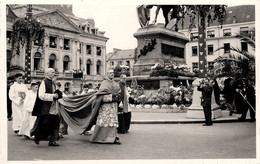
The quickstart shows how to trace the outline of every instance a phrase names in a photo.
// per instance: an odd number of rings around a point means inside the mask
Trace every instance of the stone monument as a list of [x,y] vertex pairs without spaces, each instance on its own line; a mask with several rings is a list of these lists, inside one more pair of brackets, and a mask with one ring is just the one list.
[[151,67],[157,62],[162,59],[168,59],[173,61],[179,64],[185,64],[185,44],[190,40],[182,33],[178,32],[165,28],[163,24],[159,24],[155,25],[151,25],[138,29],[134,36],[137,40],[137,45],[135,63],[133,66],[133,76],[150,75],[151,71]]

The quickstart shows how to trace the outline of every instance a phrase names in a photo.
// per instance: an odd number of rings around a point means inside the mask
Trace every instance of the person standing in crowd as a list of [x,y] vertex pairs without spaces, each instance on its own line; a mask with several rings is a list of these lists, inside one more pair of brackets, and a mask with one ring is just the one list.
[[7,89],[7,115],[8,121],[11,121],[12,119],[12,102],[9,96],[8,96],[10,89],[10,87],[14,84],[13,80],[8,80]]
[[89,93],[88,92],[89,88],[88,84],[84,84],[83,86],[83,90],[81,94],[81,95]]
[[231,80],[233,79],[229,78],[225,80],[224,83],[223,93],[226,101],[226,105],[229,111],[230,111],[229,116],[233,116],[232,115],[234,112],[233,106],[232,106],[234,98],[234,92],[233,88],[231,84]]
[[220,105],[220,96],[221,90],[215,77],[213,81],[214,85],[213,87],[214,93],[215,101],[217,105]]
[[240,93],[244,94],[242,92],[244,87],[243,84],[242,80],[238,80],[233,83],[233,84],[235,92],[234,93],[234,98],[233,102],[234,106],[233,107],[237,114],[242,114],[242,113],[244,106],[244,100]]
[[255,107],[256,99],[255,90],[253,86],[249,80],[248,81],[247,83],[243,81],[243,86],[242,90],[238,88],[238,89],[235,90],[240,93],[241,98],[243,95],[243,104],[242,113],[240,118],[237,118],[241,121],[245,121],[248,110],[249,108],[250,114],[250,122],[255,122]]
[[23,84],[23,75],[20,73],[19,73],[15,75],[16,80],[12,86],[10,87],[9,96],[10,100],[11,98],[12,104],[13,122],[12,128],[13,128],[14,133],[18,134],[21,127],[23,117],[24,113],[24,109],[23,108],[24,104],[24,100],[28,91],[28,90],[25,84]]
[[130,129],[131,116],[131,112],[129,106],[129,99],[130,95],[126,87],[126,76],[125,74],[121,74],[120,77],[119,85],[121,90],[121,97],[122,101],[121,101],[119,106],[118,109],[118,120],[119,122],[118,133],[128,133],[129,127]]
[[30,132],[34,125],[36,118],[36,116],[32,116],[32,112],[34,107],[37,95],[38,89],[38,84],[36,83],[31,83],[31,90],[29,90],[25,98],[24,103],[24,108],[25,112],[22,123],[21,128],[19,132],[20,135],[24,135],[27,138],[31,138],[31,136]]
[[95,89],[97,92],[99,89],[101,84],[99,82]]
[[201,103],[201,104],[203,107],[204,114],[205,118],[205,124],[204,122],[203,126],[209,126],[213,125],[212,120],[211,101],[213,86],[214,85],[213,81],[210,81],[210,79],[206,79],[201,81],[199,86],[198,86],[197,90],[202,92]]
[[94,92],[95,90],[93,88],[93,84],[91,83],[88,84],[89,89],[88,90],[88,94],[90,92]]
[[[41,140],[45,140],[49,141],[49,146],[58,146],[60,145],[55,142],[59,139],[59,122],[60,120],[57,111],[50,111],[51,107],[53,101],[59,98],[58,94],[53,92],[55,91],[54,85],[52,80],[55,75],[55,70],[52,68],[48,68],[46,71],[46,76],[43,80],[40,85],[38,94],[39,98],[39,100],[35,105],[32,114],[37,116],[37,118],[33,128],[31,131],[31,135],[35,136],[34,140],[36,144],[39,144],[40,139]],[[51,112],[52,114],[49,113]]]
[[[59,134],[59,138],[63,138],[63,135],[68,135],[68,127],[67,123],[66,123],[61,115],[59,115],[60,119],[60,123]],[[59,98],[66,97],[68,96],[66,95],[61,90],[61,84],[60,82],[56,82],[56,92],[59,96]]]
[[99,90],[105,90],[109,91],[110,94],[105,95],[103,98],[103,103],[100,105],[96,123],[93,134],[92,135],[90,139],[91,142],[104,143],[108,143],[121,144],[118,137],[117,133],[118,121],[118,116],[117,112],[118,108],[118,102],[121,101],[120,98],[120,88],[118,84],[113,80],[114,76],[114,71],[112,70],[108,70],[107,75],[107,76],[103,82],[102,82],[100,87]]

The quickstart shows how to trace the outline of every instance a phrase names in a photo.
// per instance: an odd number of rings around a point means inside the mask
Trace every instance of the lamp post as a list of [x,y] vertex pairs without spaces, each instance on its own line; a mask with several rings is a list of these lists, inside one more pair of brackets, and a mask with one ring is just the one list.
[[[26,48],[25,59],[25,84],[30,84],[31,82],[31,57],[32,41],[32,37],[30,33],[28,33],[27,36],[26,40],[27,40]],[[27,10],[26,15],[27,25],[30,26],[32,21],[32,14],[33,16],[32,9],[32,5],[27,5]]]

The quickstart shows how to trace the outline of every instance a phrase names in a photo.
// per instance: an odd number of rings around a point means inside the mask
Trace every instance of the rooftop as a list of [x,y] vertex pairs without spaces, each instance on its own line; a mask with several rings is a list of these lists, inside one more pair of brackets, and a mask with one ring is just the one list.
[[126,50],[118,50],[114,51],[112,55],[109,60],[122,59],[130,59],[130,58],[134,59],[135,55],[135,49],[128,49]]
[[[233,24],[233,19],[235,19],[235,23],[238,23],[251,22],[255,21],[255,5],[239,5],[241,6],[237,6],[227,7],[226,10],[225,20],[223,24],[224,25],[229,24]],[[189,16],[186,15],[184,21],[184,25],[183,29],[188,29],[189,27],[190,21]],[[219,25],[219,23],[216,19],[213,23],[210,24],[210,26],[214,26]],[[182,29],[181,24],[179,28],[181,31]],[[195,22],[197,23],[197,16]]]

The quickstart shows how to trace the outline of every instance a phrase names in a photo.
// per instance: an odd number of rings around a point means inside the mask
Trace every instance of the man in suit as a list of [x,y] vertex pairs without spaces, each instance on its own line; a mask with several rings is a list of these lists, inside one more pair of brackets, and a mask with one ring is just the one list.
[[201,104],[203,107],[204,114],[205,118],[205,124],[204,122],[203,126],[209,126],[213,125],[211,117],[212,117],[211,105],[211,101],[213,86],[214,84],[212,80],[208,79],[205,79],[201,81],[199,86],[198,86],[197,90],[202,92],[201,103]]

